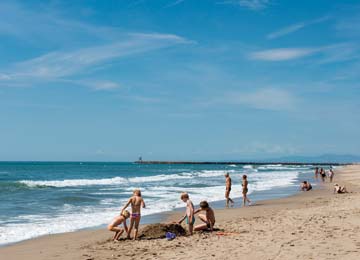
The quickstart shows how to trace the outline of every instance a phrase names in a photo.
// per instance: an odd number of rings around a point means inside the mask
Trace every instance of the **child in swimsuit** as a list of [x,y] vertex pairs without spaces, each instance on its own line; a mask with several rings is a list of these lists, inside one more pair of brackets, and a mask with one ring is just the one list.
[[130,238],[130,236],[133,226],[134,228],[134,235],[133,239],[136,240],[137,238],[138,233],[138,229],[141,218],[141,208],[145,208],[145,203],[142,197],[141,196],[141,192],[138,188],[133,191],[133,196],[128,200],[127,204],[123,207],[122,212],[130,205],[132,210],[131,213],[130,222],[130,226],[128,232],[128,238]]
[[195,222],[194,211],[194,207],[192,202],[189,198],[189,195],[186,193],[182,193],[180,198],[181,198],[182,201],[186,203],[186,210],[185,214],[182,218],[178,223],[179,224],[181,224],[184,219],[186,219],[186,223],[188,224],[188,227],[190,235],[194,234],[193,233],[193,227]]
[[[112,222],[108,225],[108,230],[111,231],[115,232],[113,239],[113,241],[118,241],[120,237],[123,233],[125,230],[128,234],[128,230],[127,226],[126,221],[130,216],[130,215],[129,211],[125,210],[120,214],[120,215],[115,217]],[[117,227],[123,223],[124,229]]]
[[209,205],[207,201],[203,201],[201,202],[200,203],[200,208],[195,211],[194,214],[196,214],[201,211],[205,211],[205,214],[199,214],[199,218],[204,224],[197,225],[194,229],[196,231],[211,229],[209,230],[212,231],[215,223],[215,215],[213,210]]

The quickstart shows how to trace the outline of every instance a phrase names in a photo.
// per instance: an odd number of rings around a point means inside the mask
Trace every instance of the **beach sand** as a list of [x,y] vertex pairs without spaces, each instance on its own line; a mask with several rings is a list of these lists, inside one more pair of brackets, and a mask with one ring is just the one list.
[[[332,194],[333,184],[327,183],[321,188],[286,198],[259,202],[251,207],[216,210],[216,225],[221,231],[209,233],[197,233],[191,237],[179,237],[171,241],[163,239],[113,242],[110,239],[113,234],[105,230],[89,230],[46,236],[26,241],[0,248],[0,260],[25,259],[30,260],[55,259],[145,259],[223,259],[230,257],[237,259],[360,259],[360,165],[352,165],[337,169],[335,173],[334,182],[346,186],[351,193],[345,194]],[[169,214],[169,222],[180,218],[179,212]]]

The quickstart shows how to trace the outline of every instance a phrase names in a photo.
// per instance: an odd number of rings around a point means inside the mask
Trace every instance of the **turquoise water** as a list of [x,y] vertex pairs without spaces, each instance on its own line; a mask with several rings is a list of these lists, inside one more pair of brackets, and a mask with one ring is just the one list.
[[11,243],[47,234],[66,232],[103,225],[110,222],[130,196],[134,188],[141,188],[147,206],[142,215],[147,215],[171,210],[184,206],[178,195],[183,191],[188,191],[195,205],[205,199],[211,202],[222,200],[224,196],[224,173],[229,172],[233,180],[232,197],[241,197],[241,176],[246,173],[249,180],[249,192],[260,194],[264,190],[268,196],[274,188],[298,186],[298,175],[312,173],[311,166],[293,166],[271,165],[257,166],[247,165],[243,166],[229,165],[152,165],[128,163],[74,162],[0,162],[0,245]]

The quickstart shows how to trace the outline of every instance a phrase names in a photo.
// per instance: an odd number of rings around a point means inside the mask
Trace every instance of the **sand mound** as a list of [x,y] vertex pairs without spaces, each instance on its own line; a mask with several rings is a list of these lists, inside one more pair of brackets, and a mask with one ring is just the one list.
[[139,233],[139,238],[144,239],[156,239],[165,238],[166,231],[167,232],[171,232],[176,234],[176,236],[184,236],[186,233],[185,229],[180,225],[178,224],[150,224],[143,228]]

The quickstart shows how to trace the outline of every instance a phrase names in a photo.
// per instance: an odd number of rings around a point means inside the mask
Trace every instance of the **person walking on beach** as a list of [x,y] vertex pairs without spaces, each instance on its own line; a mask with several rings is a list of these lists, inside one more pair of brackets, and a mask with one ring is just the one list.
[[224,175],[226,179],[226,189],[225,193],[226,203],[226,207],[229,207],[229,201],[231,204],[232,207],[234,205],[234,201],[230,198],[230,194],[232,183],[232,181],[229,175],[229,173],[227,173]]
[[317,166],[315,169],[315,179],[317,182],[319,173],[319,169]]
[[333,169],[331,168],[330,167],[329,174],[329,178],[331,183],[332,183],[334,175]]
[[244,208],[246,206],[246,202],[248,202],[248,205],[251,205],[251,202],[247,196],[248,190],[248,186],[247,175],[243,175],[242,188],[243,200],[243,204]]
[[320,172],[321,178],[323,182],[325,182],[326,174],[325,170],[322,168],[321,167]]
[[134,235],[133,239],[136,240],[137,238],[139,225],[141,218],[141,208],[145,208],[145,203],[142,197],[141,196],[141,192],[138,188],[133,191],[133,196],[131,197],[123,208],[121,212],[122,215],[126,209],[130,204],[131,206],[130,226],[128,230],[128,236],[126,237],[130,238],[131,233],[133,226],[134,228]]
[[187,222],[190,235],[192,235],[195,221],[194,212],[194,206],[192,202],[189,197],[188,193],[184,192],[185,193],[182,193],[180,197],[182,201],[186,203],[186,211],[184,216],[183,216],[181,220],[179,220],[178,224],[181,224],[183,220],[187,219],[186,220],[186,222]]

